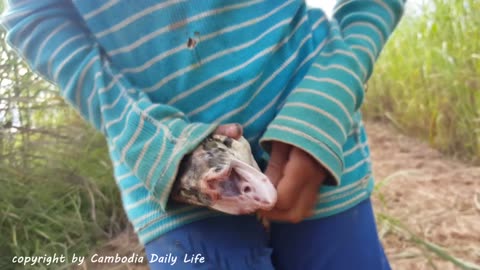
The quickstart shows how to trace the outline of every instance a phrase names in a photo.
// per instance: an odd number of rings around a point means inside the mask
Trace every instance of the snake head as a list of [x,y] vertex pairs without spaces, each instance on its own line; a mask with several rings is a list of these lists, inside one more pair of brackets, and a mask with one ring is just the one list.
[[266,175],[261,172],[251,153],[249,142],[242,137],[237,140],[221,135],[210,135],[196,149],[182,160],[171,195],[172,199],[181,202],[204,206],[230,214],[249,214],[261,209],[266,210],[272,209],[277,199],[276,189]]

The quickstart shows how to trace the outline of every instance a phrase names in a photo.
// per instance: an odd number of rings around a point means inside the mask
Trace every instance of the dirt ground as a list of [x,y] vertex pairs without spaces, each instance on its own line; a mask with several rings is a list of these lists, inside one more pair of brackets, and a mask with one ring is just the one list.
[[[366,123],[368,131],[374,165],[374,171],[378,187],[373,196],[374,207],[378,216],[386,216],[399,221],[410,233],[400,230],[385,219],[379,218],[377,223],[381,238],[393,269],[415,270],[420,269],[463,269],[439,257],[422,245],[412,241],[411,233],[441,248],[460,260],[471,262],[480,265],[480,167],[470,166],[446,157],[419,141],[399,134],[393,128],[381,123]],[[126,231],[101,249],[103,254],[123,254],[128,255],[134,252],[141,253],[142,249],[131,231]],[[143,265],[100,265],[85,265],[82,269],[149,269]]]
[[[374,172],[378,183],[384,181],[388,181],[374,195],[374,205],[376,213],[382,213],[401,221],[412,232],[420,237],[446,249],[449,253],[462,260],[480,264],[480,167],[469,166],[461,162],[450,159],[417,140],[400,135],[391,128],[383,124],[375,123],[368,123],[367,130],[369,135],[374,165]],[[439,269],[444,270],[461,268],[439,258],[430,252],[425,252],[401,233],[395,232],[384,223],[379,222],[378,226],[382,240],[393,269]],[[385,197],[384,203],[380,199],[380,194]]]

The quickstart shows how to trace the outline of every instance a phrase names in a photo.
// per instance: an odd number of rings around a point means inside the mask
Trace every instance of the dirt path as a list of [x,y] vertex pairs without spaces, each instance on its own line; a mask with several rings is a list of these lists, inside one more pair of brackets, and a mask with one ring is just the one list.
[[[369,135],[377,183],[381,183],[373,198],[376,213],[398,220],[412,232],[421,238],[445,248],[448,252],[460,259],[480,264],[480,167],[469,166],[445,157],[417,140],[400,135],[389,126],[379,123],[367,123],[367,128]],[[443,260],[411,241],[409,234],[399,231],[383,219],[379,219],[378,228],[393,269],[413,270],[418,269],[439,269],[444,270],[460,268],[447,261]],[[141,251],[132,233],[127,232],[110,243],[103,249],[102,253],[111,253],[131,254],[132,250]],[[101,269],[148,269],[144,266],[110,266]],[[86,269],[100,269],[97,265]]]
[[[388,182],[375,193],[374,198],[375,209],[377,213],[384,213],[400,221],[414,233],[420,237],[447,249],[449,253],[461,259],[480,264],[480,167],[472,167],[446,157],[417,140],[400,135],[391,128],[379,123],[368,123],[367,128],[370,140],[375,175],[378,183],[384,180]],[[379,221],[379,230],[388,256],[394,269],[437,269],[446,270],[460,268],[451,263],[440,259],[431,253],[424,252],[402,234],[393,231],[385,224]],[[381,200],[382,194],[385,200]]]

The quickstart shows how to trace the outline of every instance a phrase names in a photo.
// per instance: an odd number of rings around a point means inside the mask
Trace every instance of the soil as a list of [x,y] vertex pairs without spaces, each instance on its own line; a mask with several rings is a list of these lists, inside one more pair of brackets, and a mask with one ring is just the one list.
[[[415,270],[420,269],[462,269],[458,265],[438,256],[424,245],[426,241],[435,245],[460,260],[480,265],[480,168],[447,157],[420,141],[400,134],[393,128],[383,123],[369,122],[366,126],[369,136],[377,188],[372,197],[376,214],[379,233],[386,252],[393,269]],[[131,230],[127,230],[101,248],[99,252],[104,255],[117,253],[128,256],[134,252],[141,255],[142,249]],[[83,266],[81,269],[149,269],[144,265],[116,265],[96,264]],[[420,244],[413,240],[422,239]],[[418,237],[412,239],[412,234]]]
[[[371,147],[375,176],[380,187],[373,197],[376,214],[382,213],[401,221],[410,231],[419,237],[445,249],[449,253],[459,259],[480,265],[480,168],[446,157],[426,144],[414,139],[399,134],[393,129],[383,124],[370,122],[367,126]],[[378,219],[378,227],[384,247],[393,269],[439,269],[444,270],[460,268],[413,243],[408,235],[396,231]],[[381,181],[385,181],[383,187]],[[385,199],[381,200],[382,195]]]

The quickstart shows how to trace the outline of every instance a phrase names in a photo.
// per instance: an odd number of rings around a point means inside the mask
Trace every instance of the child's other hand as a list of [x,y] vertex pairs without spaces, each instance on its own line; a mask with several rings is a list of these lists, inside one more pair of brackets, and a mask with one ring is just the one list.
[[243,129],[241,125],[236,123],[231,123],[233,124],[226,124],[218,126],[214,133],[217,134],[222,135],[235,139],[240,139],[243,134]]
[[313,215],[318,194],[319,189],[327,175],[326,171],[320,163],[303,150],[285,143],[274,141],[272,145],[271,157],[265,173],[269,178],[277,189],[278,195],[278,199],[274,208],[269,211],[261,211],[260,215],[270,220],[290,222],[297,223]]

